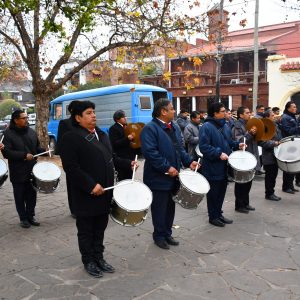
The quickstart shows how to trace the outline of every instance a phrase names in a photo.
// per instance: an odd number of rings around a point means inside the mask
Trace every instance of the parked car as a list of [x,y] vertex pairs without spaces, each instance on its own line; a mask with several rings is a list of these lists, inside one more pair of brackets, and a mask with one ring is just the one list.
[[31,113],[29,114],[28,115],[28,119],[29,125],[35,125],[36,121],[36,113]]
[[1,138],[2,134],[7,127],[8,127],[8,123],[5,121],[0,121],[0,136]]

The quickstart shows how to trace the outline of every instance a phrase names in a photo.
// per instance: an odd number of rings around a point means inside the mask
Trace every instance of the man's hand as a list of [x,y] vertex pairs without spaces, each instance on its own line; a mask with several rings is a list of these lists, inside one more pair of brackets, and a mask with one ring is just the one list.
[[5,147],[3,143],[0,143],[0,150],[4,149],[4,147]]
[[29,153],[27,153],[26,156],[26,160],[30,161],[34,159],[33,155]]
[[247,148],[247,144],[244,143],[240,143],[239,145],[239,149],[242,150],[245,148],[246,149]]
[[179,173],[178,172],[174,167],[170,167],[167,173],[168,173],[169,176],[174,177],[178,176]]
[[193,162],[190,164],[190,169],[195,170],[197,167],[197,171],[201,166],[201,164],[195,161],[191,161]]
[[135,135],[134,131],[133,133],[130,134],[126,137],[131,141],[134,139]]
[[222,160],[228,160],[228,155],[225,153],[221,153],[220,158]]
[[105,191],[104,191],[103,187],[99,184],[97,183],[93,190],[92,190],[91,194],[95,196],[98,196],[104,194]]
[[252,126],[250,130],[249,131],[250,134],[254,136],[255,134],[256,136],[257,131],[257,127],[256,126]]
[[133,171],[134,167],[135,165],[137,170],[138,166],[139,168],[138,162],[134,161],[131,161],[131,168]]

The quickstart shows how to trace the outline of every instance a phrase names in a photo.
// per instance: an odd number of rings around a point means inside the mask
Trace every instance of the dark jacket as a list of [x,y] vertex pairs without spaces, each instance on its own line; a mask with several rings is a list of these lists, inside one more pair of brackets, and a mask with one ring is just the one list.
[[271,140],[265,141],[261,141],[257,144],[262,147],[262,164],[265,165],[270,165],[277,164],[276,158],[274,154],[274,147],[276,147],[275,143],[276,141],[280,141],[282,138],[281,131],[279,128],[279,127],[275,121],[276,131],[274,136]]
[[31,177],[31,173],[34,165],[36,164],[36,160],[29,161],[25,160],[27,154],[29,153],[33,155],[44,152],[46,150],[42,148],[41,149],[37,135],[35,131],[29,127],[25,129],[20,129],[13,125],[9,125],[11,126],[4,132],[4,138],[3,143],[5,147],[2,151],[4,157],[8,160],[10,179],[12,183],[23,183],[29,181]]
[[227,162],[220,159],[222,152],[228,155],[234,150],[238,149],[239,143],[233,141],[231,137],[231,133],[228,127],[225,123],[225,121],[217,120],[211,117],[207,117],[205,123],[200,127],[199,138],[199,146],[200,150],[203,155],[202,163],[201,172],[208,180],[224,180],[227,176]]
[[61,144],[62,138],[66,132],[71,131],[73,128],[72,120],[73,119],[70,118],[66,119],[60,120],[58,127],[57,139],[57,143],[55,149],[55,153],[59,155],[60,153]]
[[188,118],[184,116],[181,114],[180,113],[177,117],[176,123],[179,127],[182,132],[182,134],[185,128],[188,124],[189,122]]
[[255,137],[248,132],[246,128],[246,124],[244,120],[240,118],[236,121],[232,130],[232,135],[234,140],[240,142],[238,143],[243,143],[245,137],[246,142],[247,146],[246,151],[250,152],[251,153],[256,157],[257,161],[256,171],[261,169],[260,158],[259,159],[258,144],[256,140],[255,142]]
[[174,167],[179,171],[182,164],[187,167],[192,163],[192,159],[185,151],[181,143],[181,136],[178,128],[172,121],[172,128],[168,129],[166,125],[157,119],[155,118],[144,127],[141,134],[142,152],[145,158],[143,179],[145,184],[152,190],[164,190],[169,191],[174,189],[176,181],[176,179],[164,174],[169,170],[170,167]]
[[299,122],[296,118],[295,114],[285,111],[281,119],[281,124],[282,136],[285,137],[289,136],[296,135],[300,134],[300,126]]
[[63,167],[70,182],[71,187],[72,201],[74,205],[74,214],[80,216],[95,216],[108,213],[112,196],[112,190],[106,191],[102,196],[94,196],[90,194],[98,182],[103,187],[108,187],[114,185],[114,168],[112,158],[112,152],[108,136],[104,132],[97,128],[96,130],[99,138],[99,141],[85,129],[77,125],[73,130],[66,133],[63,137],[61,145],[61,156]]
[[113,150],[114,154],[115,152],[118,157],[134,160],[135,155],[134,151],[130,146],[130,142],[126,135],[125,136],[124,128],[118,123],[113,124],[109,129],[109,137]]
[[190,121],[188,125],[185,127],[184,132],[184,140],[185,142],[188,146],[188,152],[189,154],[192,158],[197,160],[197,155],[195,151],[196,146],[199,144],[199,130],[200,126]]

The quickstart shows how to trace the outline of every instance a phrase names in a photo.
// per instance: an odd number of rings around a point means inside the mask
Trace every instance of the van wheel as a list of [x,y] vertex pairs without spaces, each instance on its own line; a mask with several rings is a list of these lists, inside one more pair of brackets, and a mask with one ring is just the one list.
[[56,143],[54,138],[53,137],[49,139],[49,148],[54,151],[55,154]]

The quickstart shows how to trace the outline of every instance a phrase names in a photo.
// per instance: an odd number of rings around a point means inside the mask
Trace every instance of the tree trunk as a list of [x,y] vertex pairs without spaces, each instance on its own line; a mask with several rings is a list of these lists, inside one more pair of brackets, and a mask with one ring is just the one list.
[[49,111],[49,107],[48,96],[44,94],[39,94],[39,93],[34,95],[35,97],[35,108],[37,116],[36,117],[36,131],[40,142],[42,147],[47,148],[48,146],[49,141],[48,136],[48,129]]

